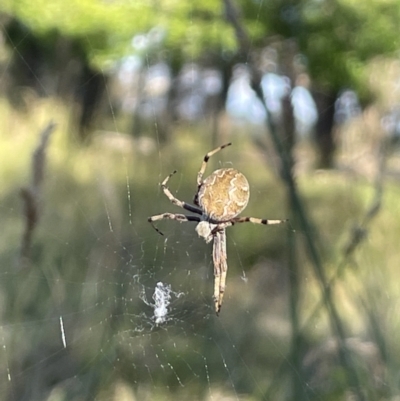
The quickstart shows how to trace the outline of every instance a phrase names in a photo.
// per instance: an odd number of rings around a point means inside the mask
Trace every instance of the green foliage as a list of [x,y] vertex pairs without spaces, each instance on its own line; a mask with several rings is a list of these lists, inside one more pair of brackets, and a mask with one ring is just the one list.
[[[217,2],[212,0],[207,2],[195,3],[183,1],[116,1],[88,0],[67,2],[61,1],[43,0],[32,2],[24,0],[8,1],[3,4],[2,9],[17,18],[28,26],[36,34],[44,37],[48,35],[52,36],[52,32],[57,31],[66,36],[81,38],[92,63],[102,66],[106,65],[109,61],[140,50],[131,48],[131,39],[138,34],[146,34],[154,28],[161,30],[167,34],[163,46],[174,52],[178,50],[187,57],[197,57],[207,48],[213,47],[231,49],[235,46],[234,36],[230,28],[221,18],[221,5]],[[154,50],[151,46],[144,49],[150,53]]]
[[384,54],[393,54],[400,49],[400,38],[398,34],[398,28],[400,24],[400,6],[398,1],[394,0],[382,1],[378,0],[362,1],[309,1],[295,2],[288,0],[277,0],[265,2],[255,2],[244,0],[240,2],[244,12],[244,17],[248,26],[258,25],[257,30],[253,30],[252,38],[255,44],[261,46],[265,38],[279,36],[283,39],[296,38],[300,52],[307,57],[307,65],[314,83],[321,90],[336,92],[344,87],[351,87],[357,91],[361,99],[365,101],[371,96],[366,83],[366,61],[377,55]]
[[[233,31],[223,18],[223,2],[219,0],[196,2],[183,0],[131,1],[76,0],[67,2],[60,0],[38,0],[34,2],[26,0],[4,0],[2,9],[19,19],[36,33],[44,37],[57,30],[62,35],[80,38],[92,63],[103,67],[113,60],[142,49],[132,49],[131,40],[135,35],[148,33],[155,27],[166,34],[162,42],[144,49],[149,54],[162,48],[170,51],[170,60],[194,59],[211,52],[234,52],[237,46]],[[335,92],[344,87],[351,87],[357,90],[362,100],[370,99],[370,93],[366,83],[365,65],[367,60],[377,55],[392,53],[400,48],[398,29],[400,22],[400,6],[398,0],[309,1],[295,2],[288,0],[260,1],[240,0],[237,4],[242,10],[241,20],[248,31],[254,48],[262,48],[270,37],[295,38],[301,51],[306,57],[313,81],[322,89]]]

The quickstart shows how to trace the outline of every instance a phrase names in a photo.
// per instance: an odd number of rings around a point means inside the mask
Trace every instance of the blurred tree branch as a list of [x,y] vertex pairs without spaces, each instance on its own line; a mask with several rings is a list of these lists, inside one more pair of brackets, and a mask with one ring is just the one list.
[[[280,158],[281,162],[281,170],[282,178],[288,190],[289,203],[292,209],[291,212],[295,217],[295,222],[299,227],[304,236],[307,250],[314,269],[315,276],[320,284],[323,302],[328,313],[333,332],[338,344],[339,356],[342,366],[347,371],[348,383],[349,387],[354,391],[357,398],[360,401],[364,400],[364,397],[356,369],[345,344],[346,336],[342,322],[336,308],[333,296],[326,276],[321,258],[320,253],[316,246],[318,236],[304,207],[304,205],[298,192],[292,172],[292,164],[290,152],[284,147],[272,118],[267,119],[268,128],[274,144],[276,151]],[[250,40],[242,38],[246,32],[241,21],[237,18],[238,13],[234,11],[235,7],[232,0],[223,0],[225,7],[227,10],[226,14],[230,16],[232,25],[235,30],[238,41],[238,45],[242,46]],[[266,106],[260,83],[260,75],[257,69],[254,61],[250,59],[244,61],[248,63],[253,76],[253,85],[258,97],[263,104],[268,115],[268,110]],[[241,54],[246,54],[246,49],[241,48]],[[298,371],[299,366],[296,366],[296,375]]]
[[40,134],[39,143],[32,156],[31,171],[31,182],[30,186],[21,188],[20,194],[23,201],[23,214],[25,218],[25,228],[22,236],[19,263],[18,268],[27,267],[30,263],[33,234],[39,222],[40,216],[39,204],[41,189],[44,179],[46,159],[46,152],[51,135],[55,129],[56,125],[52,120],[42,131]]

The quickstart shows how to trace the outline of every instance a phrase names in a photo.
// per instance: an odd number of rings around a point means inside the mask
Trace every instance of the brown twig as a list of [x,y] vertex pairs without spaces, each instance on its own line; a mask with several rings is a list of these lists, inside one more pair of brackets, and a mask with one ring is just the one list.
[[33,234],[38,224],[40,217],[39,205],[40,191],[44,178],[44,174],[46,159],[46,149],[47,149],[50,137],[54,130],[56,125],[52,120],[40,134],[40,139],[38,145],[33,153],[32,158],[31,170],[32,176],[30,185],[21,189],[20,194],[23,201],[23,214],[25,218],[25,228],[22,236],[19,262],[18,267],[26,267],[30,263],[32,243]]

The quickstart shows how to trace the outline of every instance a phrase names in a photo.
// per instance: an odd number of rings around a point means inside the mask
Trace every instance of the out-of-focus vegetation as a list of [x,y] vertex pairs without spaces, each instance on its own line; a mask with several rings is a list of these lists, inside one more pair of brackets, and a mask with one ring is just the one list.
[[[165,31],[165,46],[171,52],[182,52],[181,58],[196,57],[210,50],[234,51],[237,45],[232,27],[223,19],[224,3],[212,0],[191,4],[184,1],[132,2],[127,1],[109,2],[94,0],[77,1],[69,4],[62,1],[19,1],[5,0],[2,10],[17,18],[38,34],[51,39],[55,30],[66,36],[86,38],[86,51],[90,53],[92,62],[104,66],[104,61],[124,56],[135,34],[146,32],[158,26]],[[400,7],[395,0],[364,2],[360,0],[321,2],[308,1],[296,4],[283,0],[268,2],[243,1],[236,2],[242,11],[243,21],[249,31],[255,48],[265,45],[265,39],[279,34],[286,38],[297,38],[300,52],[305,55],[313,78],[322,86],[331,88],[337,91],[346,86],[355,86],[358,91],[365,92],[365,61],[376,55],[395,51],[400,47],[397,29],[400,16]]]
[[137,34],[147,32],[157,26],[165,37],[165,45],[170,52],[180,53],[179,58],[196,57],[202,53],[206,47],[211,46],[220,49],[231,50],[235,48],[235,40],[230,27],[221,17],[221,3],[213,0],[196,4],[192,4],[182,1],[171,2],[167,1],[154,2],[138,1],[105,2],[96,0],[84,0],[73,4],[60,1],[53,2],[49,1],[35,2],[22,1],[14,2],[5,2],[3,10],[16,17],[44,39],[50,40],[58,32],[65,36],[76,38],[81,38],[86,51],[89,55],[91,63],[103,68],[109,65],[110,60],[125,56],[130,51],[132,38]]
[[[300,376],[308,399],[326,399],[332,392],[341,397],[346,388],[346,381],[335,356],[335,343],[321,302],[321,290],[300,243],[304,234],[290,223],[288,229],[240,225],[228,231],[228,290],[220,318],[213,317],[211,297],[212,277],[189,279],[183,275],[211,269],[207,246],[196,238],[192,225],[158,224],[167,235],[167,244],[148,224],[145,217],[158,211],[176,210],[160,193],[157,184],[164,175],[178,167],[179,174],[170,186],[178,189],[180,198],[190,200],[193,195],[196,173],[207,145],[184,128],[177,130],[174,142],[164,147],[161,153],[154,145],[149,148],[126,136],[98,137],[92,145],[82,148],[68,142],[68,109],[49,101],[36,103],[34,114],[18,115],[3,103],[2,112],[4,128],[1,137],[2,161],[1,235],[2,295],[2,342],[8,352],[2,355],[2,367],[8,366],[12,380],[1,379],[1,392],[5,398],[13,393],[14,399],[29,399],[35,391],[40,399],[80,399],[83,394],[101,399],[118,399],[119,390],[127,392],[126,399],[206,399],[230,394],[223,384],[227,372],[219,366],[225,358],[229,372],[240,371],[240,377],[229,379],[244,399],[283,399],[290,375]],[[353,227],[362,221],[376,194],[373,183],[361,175],[344,171],[300,174],[297,184],[319,234],[324,253],[324,267],[329,277],[335,277],[340,264],[342,269],[333,293],[342,320],[346,327],[348,347],[359,359],[356,368],[369,399],[387,399],[398,390],[394,381],[400,361],[397,357],[398,295],[398,229],[400,225],[399,189],[395,180],[385,183],[383,208],[365,231],[367,238],[348,259],[342,253],[353,232]],[[220,156],[247,174],[253,194],[247,211],[249,215],[284,218],[287,211],[283,186],[263,165],[263,156],[245,136],[229,137],[235,142],[228,155]],[[19,255],[24,219],[19,189],[29,181],[31,155],[49,115],[59,123],[49,145],[45,181],[40,198],[41,221],[34,237],[30,264],[20,266]],[[290,317],[288,313],[288,284],[291,273],[286,263],[288,230],[294,230],[299,242],[298,262],[301,267],[300,327],[304,338],[302,372],[294,371],[290,358]],[[140,287],[134,283],[137,273],[149,290],[154,280],[165,279],[185,294],[185,302],[174,305],[172,319],[164,329],[152,328],[144,313],[149,314],[139,297]],[[153,352],[161,353],[160,357],[171,365],[185,386],[179,386],[173,373],[160,368],[160,361],[152,361]],[[67,349],[63,350],[58,323],[59,316],[63,316],[67,339]],[[359,121],[350,137],[356,143],[364,122]],[[208,382],[204,372],[205,364],[210,369]]]
[[[60,96],[63,81],[77,79],[81,92],[88,92],[87,97],[99,97],[104,88],[102,79],[96,79],[96,72],[110,70],[116,60],[135,54],[143,57],[147,64],[163,59],[170,65],[175,76],[186,62],[200,60],[204,65],[216,67],[224,74],[224,95],[231,77],[233,65],[255,54],[263,73],[276,71],[275,61],[261,56],[260,49],[272,44],[280,59],[279,72],[289,77],[295,85],[305,71],[311,78],[311,88],[319,114],[316,135],[322,167],[332,166],[335,148],[333,111],[335,102],[341,90],[348,88],[355,90],[364,106],[373,100],[374,94],[367,82],[367,62],[378,55],[394,55],[400,46],[397,30],[400,19],[400,8],[397,0],[350,1],[309,1],[293,3],[287,0],[254,2],[246,0],[237,2],[212,0],[194,4],[183,1],[132,2],[128,1],[107,2],[95,0],[85,0],[72,5],[61,1],[30,2],[26,1],[6,1],[1,11],[5,12],[2,17],[6,40],[13,46],[18,45],[20,54],[29,66],[30,73],[40,78],[40,73],[35,67],[37,61],[29,51],[23,52],[26,45],[36,47],[36,56],[45,59],[48,67],[55,64],[59,82],[53,87]],[[250,42],[245,45],[254,47],[249,53],[240,51],[234,28],[229,23],[230,16],[238,5],[240,21],[249,33]],[[92,113],[90,104],[84,109],[81,124],[87,125]],[[76,65],[68,65],[71,60],[83,62],[82,73],[78,74]],[[85,105],[91,102],[81,94],[81,102]]]
[[[398,129],[400,94],[396,85],[400,76],[398,60],[400,7],[397,1],[282,1],[241,2],[134,1],[26,2],[5,0],[1,10],[0,139],[0,278],[0,398],[18,400],[244,399],[249,400],[394,400],[398,397],[399,341],[398,239],[400,232]],[[179,170],[169,183],[172,193],[190,203],[196,189],[196,175],[206,151],[229,140],[234,144],[210,160],[207,171],[232,164],[249,178],[252,196],[245,215],[269,218],[291,218],[286,226],[235,225],[228,230],[228,280],[220,318],[213,315],[211,248],[196,237],[193,224],[166,220],[156,225],[166,234],[160,237],[147,222],[147,216],[162,212],[180,212],[162,193],[158,185],[170,171]],[[238,123],[223,109],[232,83],[239,77],[251,95],[252,72],[281,83],[282,98],[264,98],[268,119]],[[290,96],[300,87],[313,96],[318,117],[315,132],[299,130]],[[155,325],[153,290],[159,280],[172,286],[173,291],[164,324]],[[353,118],[338,119],[339,99],[344,102],[359,97]],[[139,63],[130,90],[127,80],[120,80],[126,60]],[[193,113],[188,94],[199,100],[207,82],[214,82],[214,90]],[[47,144],[37,145],[50,120],[57,125]],[[157,74],[166,66],[170,69],[163,82]],[[317,171],[317,165],[331,168]],[[346,89],[349,96],[339,96]]]

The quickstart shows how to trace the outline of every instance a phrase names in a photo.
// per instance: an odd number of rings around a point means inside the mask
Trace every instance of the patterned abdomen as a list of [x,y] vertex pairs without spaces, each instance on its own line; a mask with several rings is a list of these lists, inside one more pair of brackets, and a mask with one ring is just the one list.
[[204,181],[199,190],[198,197],[198,201],[200,206],[207,215],[211,218],[218,221],[225,221],[233,218],[240,214],[246,207],[249,199],[249,185],[247,180],[243,174],[232,168],[223,168],[215,171],[208,177]]

